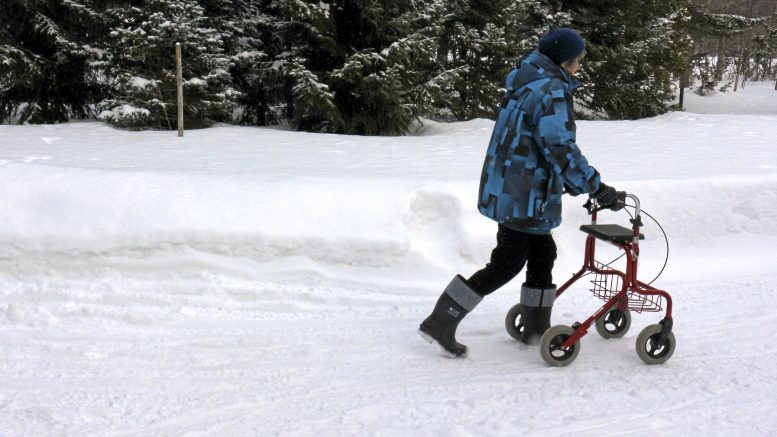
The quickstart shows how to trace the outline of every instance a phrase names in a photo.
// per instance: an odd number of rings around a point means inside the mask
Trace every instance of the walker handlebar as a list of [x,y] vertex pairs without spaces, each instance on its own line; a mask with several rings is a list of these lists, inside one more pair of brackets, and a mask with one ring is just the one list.
[[588,210],[588,214],[591,215],[599,211],[607,209],[617,211],[624,208],[626,204],[625,199],[630,197],[635,202],[636,216],[639,217],[640,213],[640,202],[637,196],[623,191],[618,191],[616,194],[616,204],[607,207],[599,206],[597,203],[595,198],[590,198],[583,206]]

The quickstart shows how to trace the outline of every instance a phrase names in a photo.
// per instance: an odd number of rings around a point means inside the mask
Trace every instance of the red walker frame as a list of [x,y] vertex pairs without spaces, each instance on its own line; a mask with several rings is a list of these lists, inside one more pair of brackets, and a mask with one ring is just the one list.
[[[604,305],[586,320],[582,323],[576,323],[571,326],[575,330],[560,347],[565,350],[571,347],[582,337],[587,334],[589,327],[616,305],[621,311],[648,312],[656,312],[661,311],[660,298],[666,299],[666,316],[660,323],[662,327],[661,337],[662,339],[672,331],[672,299],[668,292],[653,287],[637,279],[639,252],[640,226],[641,226],[639,202],[635,195],[625,195],[636,200],[636,217],[631,220],[633,233],[630,241],[614,241],[595,236],[590,231],[596,224],[598,209],[589,201],[585,205],[592,217],[591,227],[581,226],[581,230],[589,234],[586,239],[583,267],[556,291],[556,299],[579,279],[589,273],[593,273],[605,277],[613,276],[615,284],[620,277],[621,288],[618,292],[595,282],[593,291],[596,296],[606,301]],[[595,261],[595,246],[597,238],[608,242],[624,251],[626,256],[626,273],[616,270]]]

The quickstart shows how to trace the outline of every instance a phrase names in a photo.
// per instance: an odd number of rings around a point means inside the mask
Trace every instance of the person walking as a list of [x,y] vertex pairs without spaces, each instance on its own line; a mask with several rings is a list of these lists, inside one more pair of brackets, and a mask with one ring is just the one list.
[[467,347],[456,341],[455,334],[460,321],[477,306],[483,298],[512,280],[526,265],[526,278],[521,287],[521,342],[537,344],[541,336],[549,327],[556,290],[552,280],[552,269],[558,251],[550,231],[561,224],[561,197],[565,192],[575,196],[588,192],[603,207],[614,207],[617,203],[617,190],[603,183],[597,170],[590,165],[577,146],[572,92],[581,84],[575,75],[581,67],[585,53],[585,42],[575,30],[567,28],[555,28],[542,37],[536,50],[522,57],[506,78],[507,93],[502,99],[486,155],[480,183],[478,208],[482,214],[498,223],[496,238],[497,244],[487,265],[467,279],[457,274],[439,298],[431,314],[420,324],[419,331],[428,341],[437,343],[454,356],[466,355]]

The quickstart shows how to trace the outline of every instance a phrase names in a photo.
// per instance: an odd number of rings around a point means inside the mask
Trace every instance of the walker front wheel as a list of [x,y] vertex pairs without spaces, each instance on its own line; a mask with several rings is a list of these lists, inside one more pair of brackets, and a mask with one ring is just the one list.
[[580,340],[576,341],[572,346],[565,350],[561,346],[575,331],[573,328],[565,325],[556,325],[547,330],[543,335],[539,344],[541,356],[546,363],[552,366],[560,367],[569,365],[575,360],[580,350]]
[[627,333],[631,325],[632,319],[631,315],[629,311],[622,311],[617,308],[617,306],[614,306],[594,322],[596,329],[600,336],[606,339],[613,338],[621,338]]
[[524,326],[521,322],[521,316],[522,308],[521,304],[517,304],[508,311],[505,321],[505,326],[508,333],[514,340],[522,341]]
[[674,334],[670,331],[663,346],[658,344],[658,339],[662,330],[662,325],[658,324],[652,324],[643,329],[637,338],[636,343],[636,348],[638,356],[647,364],[662,364],[668,360],[672,355],[675,349],[676,343]]

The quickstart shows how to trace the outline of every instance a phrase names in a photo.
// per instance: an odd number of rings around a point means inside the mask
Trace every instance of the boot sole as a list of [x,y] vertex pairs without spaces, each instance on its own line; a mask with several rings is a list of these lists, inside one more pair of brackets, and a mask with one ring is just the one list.
[[448,350],[429,334],[419,329],[417,332],[424,340],[431,344],[435,345],[447,356],[451,358],[461,358],[466,356],[466,351],[460,354],[456,354]]

